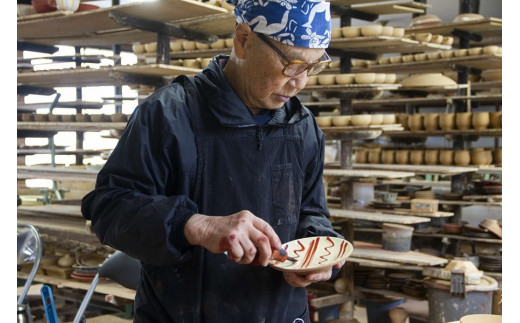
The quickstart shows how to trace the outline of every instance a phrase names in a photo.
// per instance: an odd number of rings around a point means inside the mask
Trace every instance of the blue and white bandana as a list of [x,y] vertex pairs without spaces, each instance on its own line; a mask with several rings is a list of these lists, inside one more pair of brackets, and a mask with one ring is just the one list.
[[250,26],[253,31],[264,34],[278,41],[289,45],[310,48],[327,48],[330,42],[331,21],[330,8],[330,3],[322,0],[225,0],[229,3],[235,5],[234,13],[238,24],[244,22]]

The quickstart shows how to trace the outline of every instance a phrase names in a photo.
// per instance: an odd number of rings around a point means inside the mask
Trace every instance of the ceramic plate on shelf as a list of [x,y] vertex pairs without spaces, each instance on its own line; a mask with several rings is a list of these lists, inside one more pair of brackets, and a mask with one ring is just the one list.
[[270,266],[277,270],[288,272],[292,272],[303,275],[311,273],[317,273],[327,270],[336,264],[348,258],[353,251],[353,245],[348,241],[340,238],[323,236],[311,237],[294,240],[283,244],[282,248],[287,249],[288,256],[296,259],[296,262],[287,261],[281,262],[274,260],[270,261]]

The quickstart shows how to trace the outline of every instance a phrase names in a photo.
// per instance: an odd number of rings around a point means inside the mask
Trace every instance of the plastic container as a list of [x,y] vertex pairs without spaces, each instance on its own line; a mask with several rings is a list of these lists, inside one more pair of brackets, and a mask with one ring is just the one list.
[[413,227],[404,225],[393,224],[387,223],[383,223],[382,244],[383,249],[387,250],[405,252],[409,251],[411,246],[411,240],[413,231]]

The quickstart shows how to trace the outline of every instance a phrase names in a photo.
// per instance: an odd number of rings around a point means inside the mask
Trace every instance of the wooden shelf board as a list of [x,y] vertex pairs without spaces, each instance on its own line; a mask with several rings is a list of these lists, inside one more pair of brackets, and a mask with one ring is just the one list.
[[415,251],[401,252],[387,250],[383,249],[381,245],[365,242],[355,241],[352,257],[395,262],[420,266],[433,266],[446,264],[449,261],[446,259]]
[[451,175],[455,175],[472,172],[476,172],[478,169],[478,167],[460,167],[456,166],[428,165],[410,165],[388,164],[364,164],[354,163],[353,166],[354,169],[374,169],[396,171],[403,171],[412,172],[418,174],[430,174]]
[[319,127],[325,133],[338,133],[351,132],[371,130],[388,130],[399,131],[399,129],[403,129],[401,124],[383,124],[379,125],[357,126],[341,126]]
[[[208,58],[213,57],[220,54],[230,54],[232,48],[225,48],[221,49],[206,49],[202,50],[170,51],[170,58],[171,60],[191,58]],[[154,62],[156,58],[156,53],[147,53],[145,54],[137,54],[138,58],[145,60],[148,62]]]
[[81,206],[78,205],[50,204],[49,205],[31,206],[26,207],[22,206],[17,207],[17,212],[21,214],[44,215],[55,215],[68,216],[80,218],[84,221],[81,211]]
[[368,212],[349,210],[331,208],[329,209],[330,215],[332,219],[341,220],[361,220],[379,222],[393,223],[404,224],[410,224],[423,223],[430,222],[430,218],[421,217],[405,215],[397,215],[384,213]]
[[423,26],[408,28],[405,31],[406,34],[415,33],[422,33],[426,32],[434,34],[438,34],[452,36],[452,31],[456,29],[465,31],[478,33],[485,32],[486,34],[493,33],[500,33],[502,30],[502,19],[490,17],[479,20],[468,21],[464,22],[454,23],[449,23],[443,24],[436,26]]
[[402,215],[413,216],[433,218],[437,218],[452,217],[455,213],[451,212],[438,211],[434,213],[429,213],[413,211],[409,209],[398,208],[385,210],[381,209],[368,209],[364,208],[363,211],[368,212],[378,212],[386,214]]
[[388,289],[374,289],[363,287],[356,287],[356,289],[364,293],[374,294],[384,296],[388,296],[396,298],[402,298],[416,300],[418,301],[427,300],[427,298],[419,298],[400,292]]
[[205,32],[210,34],[214,34],[222,38],[229,37],[234,33],[236,24],[236,20],[234,15],[233,12],[221,13],[210,15],[203,16],[199,16],[192,18],[185,19],[174,22],[182,27],[192,30],[201,32]]
[[449,205],[453,205],[472,206],[502,206],[502,202],[490,202],[470,201],[466,201],[446,200],[439,200],[439,204]]
[[[107,295],[111,295],[119,297],[130,300],[134,300],[136,291],[126,288],[115,282],[109,280],[105,281],[100,281],[96,287],[95,292]],[[83,290],[88,290],[92,284],[89,282],[82,282],[72,279],[65,279],[38,274],[34,277],[34,281],[57,286],[59,288],[71,288]],[[22,272],[17,272],[17,277],[23,279],[27,279],[30,274]]]
[[95,182],[97,175],[98,171],[90,170],[67,169],[65,168],[57,168],[38,166],[17,166],[17,179],[51,179],[55,180],[80,181],[86,181]]
[[[100,102],[83,101],[79,100],[80,101],[74,101],[58,102],[55,108],[71,108],[92,109],[99,109],[103,107],[104,103]],[[35,111],[38,109],[50,109],[51,102],[47,103],[20,104],[17,105],[17,111]]]
[[330,48],[346,50],[351,52],[355,51],[374,54],[393,53],[410,53],[437,50],[448,50],[452,48],[451,46],[442,45],[438,44],[421,42],[412,39],[386,36],[379,36],[375,37],[338,38],[332,39],[330,43]]
[[[93,155],[97,156],[105,152],[109,151],[108,149],[102,150],[88,150],[82,149],[78,150],[74,150],[56,149],[55,152],[56,155],[72,155],[79,154],[92,156]],[[18,149],[17,151],[17,155],[20,156],[39,154],[50,154],[50,149]]]
[[58,216],[44,215],[46,216],[27,214],[22,211],[17,213],[17,223],[26,223],[31,224],[38,228],[40,233],[55,237],[59,239],[76,241],[91,244],[97,246],[102,246],[102,245],[96,235],[87,228],[86,220],[77,218]]
[[423,14],[425,11],[425,9],[431,8],[431,5],[421,3],[413,1],[402,1],[404,2],[384,3],[368,4],[360,5],[356,5],[351,8],[365,13],[376,15],[395,14],[411,14],[416,13]]
[[368,92],[386,90],[396,90],[401,86],[398,84],[352,84],[342,85],[336,84],[334,85],[317,85],[307,86],[302,90],[303,92],[307,91],[311,91],[315,90],[323,92],[343,92],[341,93],[350,92],[356,93],[363,92]]
[[126,127],[127,123],[125,122],[29,122],[17,121],[17,130],[31,130],[54,131],[97,131],[108,130],[113,129],[122,130]]
[[18,73],[17,78],[18,84],[49,87],[56,87],[60,86],[67,87],[79,87],[100,86],[125,85],[126,83],[118,77],[117,73],[121,73],[136,74],[145,76],[162,77],[172,78],[177,75],[183,74],[188,75],[193,75],[201,71],[200,69],[189,68],[180,66],[161,64],[138,64],[134,65],[103,66],[98,69],[90,68],[73,68],[67,69],[26,72]]
[[452,186],[450,181],[438,181],[416,180],[412,180],[408,181],[404,180],[384,180],[383,179],[382,184],[394,185],[417,186],[423,186],[440,187],[444,187],[448,188]]
[[502,167],[500,166],[496,166],[490,165],[492,166],[480,166],[478,172],[479,173],[483,173],[498,174],[502,174]]
[[432,60],[408,62],[374,65],[362,68],[356,68],[351,71],[356,72],[372,72],[411,73],[417,73],[417,71],[426,72],[430,72],[453,71],[455,66],[466,66],[471,68],[483,70],[490,69],[502,69],[502,54],[489,54],[487,55],[481,55],[446,58],[441,58]]
[[395,136],[416,137],[426,137],[435,136],[458,135],[488,136],[491,137],[502,137],[502,129],[488,129],[480,130],[470,129],[468,130],[449,130],[445,131],[441,130],[433,131],[427,131],[423,130],[419,131],[384,131],[383,135],[397,137]]
[[392,0],[329,0],[330,3],[334,5],[350,6],[353,5],[371,3],[388,1],[394,1]]
[[398,178],[411,177],[416,175],[412,172],[396,171],[369,170],[349,169],[324,169],[323,176],[329,176],[352,177],[365,177],[372,178],[370,177],[385,178]]
[[[83,39],[87,38],[99,45],[108,45],[130,43],[146,39],[156,39],[156,33],[138,31],[118,25],[116,21],[108,16],[110,11],[116,11],[134,16],[159,22],[173,22],[186,19],[217,14],[227,13],[226,9],[190,0],[159,0],[157,1],[131,3],[81,12],[68,15],[51,15],[36,17],[23,17],[18,20],[17,27],[18,40],[42,44],[69,45],[86,45]],[[119,37],[121,32],[126,33],[128,37]],[[98,37],[103,35],[109,36],[106,40]],[[38,33],[33,32],[38,29]]]
[[405,265],[401,263],[389,261],[385,261],[369,259],[354,257],[350,256],[346,261],[355,263],[362,267],[379,268],[390,269],[394,269],[414,271],[422,272],[423,267],[419,266],[409,265]]

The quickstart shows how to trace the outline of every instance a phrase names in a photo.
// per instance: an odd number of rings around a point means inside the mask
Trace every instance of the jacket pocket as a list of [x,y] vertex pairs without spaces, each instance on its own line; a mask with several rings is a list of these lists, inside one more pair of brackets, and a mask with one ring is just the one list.
[[273,202],[274,212],[276,220],[276,225],[284,225],[296,223],[298,219],[298,211],[296,197],[297,197],[295,183],[293,176],[293,168],[291,163],[281,164],[271,166],[271,175]]

